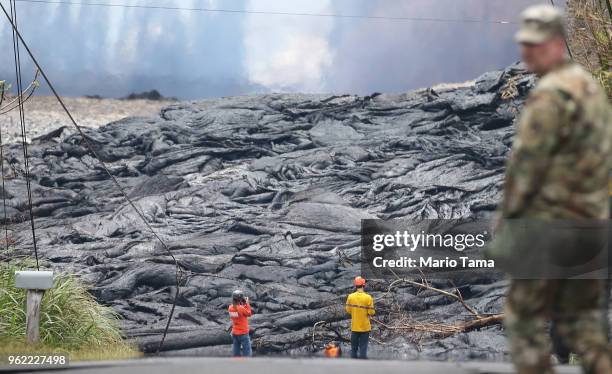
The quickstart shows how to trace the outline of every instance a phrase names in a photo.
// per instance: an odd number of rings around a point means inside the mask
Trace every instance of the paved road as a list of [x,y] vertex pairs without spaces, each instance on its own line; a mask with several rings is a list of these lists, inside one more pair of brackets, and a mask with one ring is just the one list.
[[[238,373],[261,374],[324,374],[339,373],[414,374],[464,374],[489,373],[493,374],[514,373],[511,366],[503,363],[453,362],[399,361],[381,361],[371,360],[365,361],[345,359],[312,359],[266,358],[237,359],[231,358],[191,358],[147,358],[127,361],[99,362],[88,362],[76,363],[64,368],[35,370],[37,374],[48,373],[55,374],[65,372],[75,374],[164,374],[168,373],[195,374],[234,374]],[[558,374],[576,374],[580,373],[579,367],[558,367]],[[15,372],[15,367],[1,366],[0,373]],[[20,372],[29,372],[31,369],[21,368]]]

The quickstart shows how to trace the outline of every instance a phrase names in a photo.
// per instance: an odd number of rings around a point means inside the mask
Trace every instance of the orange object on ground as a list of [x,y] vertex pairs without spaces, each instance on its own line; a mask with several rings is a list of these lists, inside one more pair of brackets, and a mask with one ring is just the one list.
[[330,343],[326,345],[325,350],[325,356],[328,357],[332,358],[336,358],[340,356],[340,347],[333,343]]
[[365,286],[365,279],[360,276],[357,276],[354,281],[354,284],[356,287],[361,286]]
[[248,317],[252,316],[252,311],[250,306],[248,303],[243,305],[236,305],[235,308],[233,304],[228,307],[228,311],[232,322],[232,335],[241,335],[249,333]]

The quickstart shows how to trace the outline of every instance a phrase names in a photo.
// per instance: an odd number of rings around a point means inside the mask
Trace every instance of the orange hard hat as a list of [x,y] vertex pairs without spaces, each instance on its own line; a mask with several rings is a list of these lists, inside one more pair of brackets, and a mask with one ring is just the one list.
[[365,282],[366,283],[365,279],[360,276],[357,276],[354,280],[354,284],[356,287],[361,286],[365,286]]

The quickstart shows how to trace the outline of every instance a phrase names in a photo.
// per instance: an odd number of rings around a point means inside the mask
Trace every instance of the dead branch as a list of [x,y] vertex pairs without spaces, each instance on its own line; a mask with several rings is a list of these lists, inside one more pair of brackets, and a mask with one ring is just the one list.
[[463,326],[463,332],[465,332],[484,327],[498,324],[502,323],[504,318],[504,314],[502,313],[500,314],[496,314],[466,322]]
[[499,324],[503,321],[504,315],[502,314],[498,314],[485,317],[483,317],[462,323],[454,324],[447,324],[435,322],[427,322],[405,321],[391,325],[385,323],[372,317],[372,320],[386,329],[391,331],[414,332],[418,332],[437,337],[444,337],[465,332],[484,327]]
[[312,344],[314,347],[315,343],[315,336],[316,330],[319,325],[327,323],[326,321],[318,321],[313,325],[312,340]]
[[487,326],[499,324],[503,321],[504,314],[497,314],[484,316],[480,314],[472,307],[465,302],[461,293],[457,287],[453,285],[456,291],[450,292],[431,286],[422,272],[420,282],[398,277],[395,273],[396,279],[388,287],[386,292],[376,299],[381,300],[390,294],[393,288],[397,285],[403,283],[418,287],[419,289],[429,290],[453,299],[460,303],[469,313],[475,319],[461,323],[448,324],[437,321],[430,321],[424,322],[415,320],[410,317],[396,318],[397,322],[392,325],[375,318],[370,319],[386,330],[404,334],[408,333],[412,334],[412,339],[414,343],[418,345],[420,341],[425,335],[439,338],[469,331]]
[[478,318],[482,318],[479,314],[463,300],[458,290],[456,288],[456,293],[452,293],[430,286],[425,280],[421,283],[407,279],[401,278],[402,279],[397,279],[390,284],[387,290],[387,292],[375,300],[379,300],[387,296],[391,291],[394,286],[401,283],[405,283],[414,286],[424,289],[433,291],[440,294],[456,300],[461,303],[464,308],[471,314]]
[[[40,73],[37,69],[33,79],[26,89],[16,95],[11,101],[7,102],[4,106],[0,106],[0,115],[5,114],[13,110],[21,104],[19,103],[20,99],[22,104],[28,101],[33,95],[35,91],[39,86],[38,79]],[[2,87],[3,93],[5,88],[3,83]],[[24,97],[24,93],[27,95]]]

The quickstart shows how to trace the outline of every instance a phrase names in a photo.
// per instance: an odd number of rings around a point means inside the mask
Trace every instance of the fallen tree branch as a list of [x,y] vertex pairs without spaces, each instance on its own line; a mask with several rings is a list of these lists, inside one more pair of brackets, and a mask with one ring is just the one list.
[[313,325],[312,340],[312,345],[314,348],[315,344],[315,336],[316,330],[318,325],[328,323],[325,321],[318,321]]
[[475,309],[471,307],[465,302],[457,289],[456,288],[456,293],[453,293],[430,286],[424,279],[422,283],[403,278],[401,278],[392,282],[388,287],[387,292],[376,299],[377,301],[387,296],[391,291],[393,287],[400,283],[404,283],[424,289],[433,291],[440,294],[456,300],[471,314],[478,318],[482,318]]
[[458,324],[447,324],[435,322],[419,322],[411,321],[399,323],[394,325],[390,325],[372,317],[372,320],[387,330],[411,332],[423,332],[438,337],[444,337],[459,333],[467,332],[476,329],[488,326],[499,324],[503,321],[504,315],[502,314],[497,314],[477,319]]

